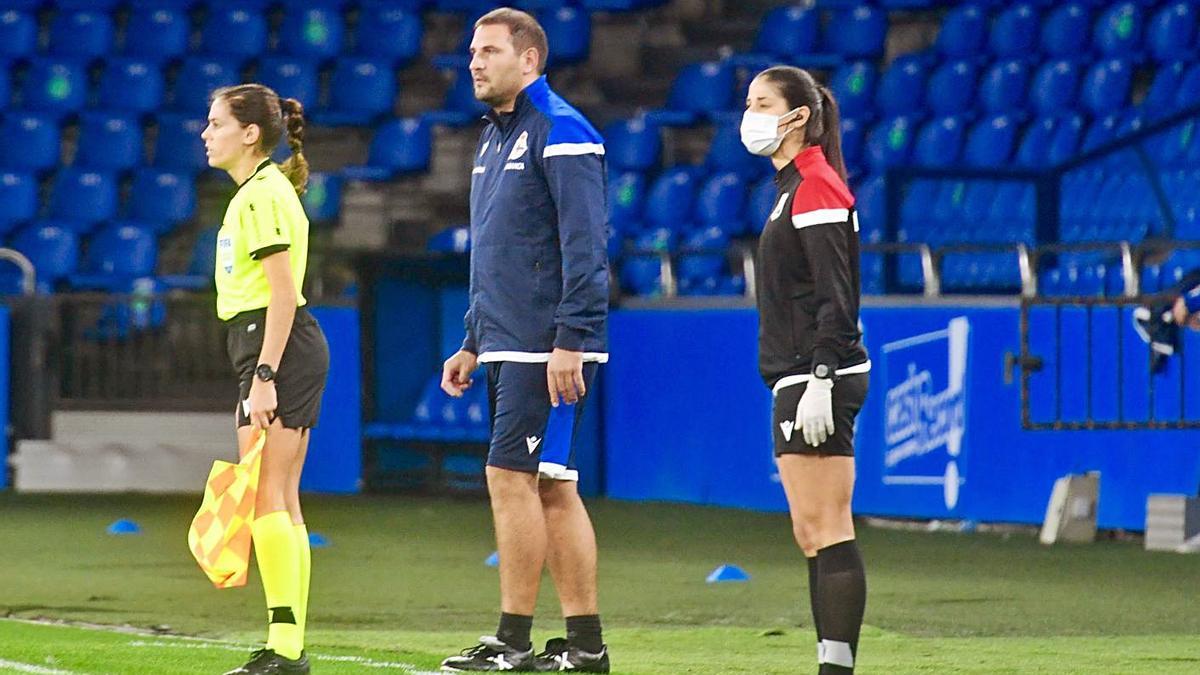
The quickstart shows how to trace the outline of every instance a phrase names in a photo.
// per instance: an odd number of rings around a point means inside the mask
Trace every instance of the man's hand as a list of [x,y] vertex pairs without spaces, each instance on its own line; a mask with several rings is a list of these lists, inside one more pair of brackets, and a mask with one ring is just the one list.
[[583,353],[555,348],[547,365],[547,379],[551,405],[557,407],[561,401],[569,405],[574,404],[587,393],[583,376]]
[[796,424],[801,426],[805,443],[813,447],[818,447],[834,434],[834,421],[832,409],[832,390],[833,384],[832,380],[813,377],[809,380],[798,404],[797,411]]
[[471,375],[476,370],[478,363],[476,354],[462,350],[460,350],[444,362],[442,379],[440,385],[442,389],[449,395],[457,398],[462,396],[466,389],[472,385]]

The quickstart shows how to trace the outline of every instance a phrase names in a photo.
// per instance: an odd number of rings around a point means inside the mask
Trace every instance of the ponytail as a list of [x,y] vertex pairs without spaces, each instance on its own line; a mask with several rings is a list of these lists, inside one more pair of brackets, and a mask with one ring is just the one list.
[[280,105],[284,120],[286,141],[291,151],[291,155],[280,167],[281,172],[289,179],[298,194],[303,194],[306,190],[309,174],[309,165],[303,153],[303,146],[305,123],[302,104],[296,99],[292,98],[280,99]]
[[849,180],[842,150],[840,120],[840,114],[838,105],[829,88],[818,84],[818,89],[821,106],[820,133],[815,140],[820,145],[827,161],[845,183]]

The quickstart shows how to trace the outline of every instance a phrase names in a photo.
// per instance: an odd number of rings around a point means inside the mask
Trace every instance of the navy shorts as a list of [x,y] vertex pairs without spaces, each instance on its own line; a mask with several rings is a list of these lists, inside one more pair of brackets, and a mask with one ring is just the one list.
[[487,462],[489,466],[537,474],[548,479],[578,481],[578,472],[574,462],[576,431],[586,403],[590,396],[598,363],[583,363],[583,373],[587,394],[575,404],[551,407],[546,374],[547,363],[494,362],[487,364],[488,388],[491,416],[491,438]]

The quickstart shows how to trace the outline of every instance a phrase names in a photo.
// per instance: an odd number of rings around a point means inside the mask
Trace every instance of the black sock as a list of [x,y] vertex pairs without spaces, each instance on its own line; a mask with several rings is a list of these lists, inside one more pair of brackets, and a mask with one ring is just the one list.
[[603,648],[601,621],[599,615],[580,615],[565,618],[568,644],[584,651],[595,654],[601,652]]
[[820,635],[818,591],[818,560],[816,556],[806,558],[808,570],[808,581],[810,601],[810,605],[814,623],[814,631],[817,637],[818,645],[820,640]]
[[818,574],[818,611],[820,631],[822,661],[819,671],[820,675],[835,675],[853,673],[858,641],[862,623],[866,599],[865,573],[861,557],[855,541],[849,540],[819,550],[817,558]]
[[496,635],[502,641],[514,649],[524,651],[531,649],[532,645],[530,635],[533,620],[532,616],[519,615],[506,613],[502,613]]

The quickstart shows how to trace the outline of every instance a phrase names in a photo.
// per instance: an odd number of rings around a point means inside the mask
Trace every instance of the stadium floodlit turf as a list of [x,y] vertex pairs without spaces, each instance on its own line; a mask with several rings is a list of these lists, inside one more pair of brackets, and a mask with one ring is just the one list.
[[[1200,610],[1195,600],[1200,568],[1192,556],[1144,553],[1134,543],[1100,543],[1092,546],[1043,548],[1031,538],[864,530],[860,532],[870,591],[859,673],[1200,673]],[[0,617],[0,673],[219,673],[241,662],[264,633],[265,612],[256,576],[246,588],[219,592],[209,585],[186,550],[186,529],[199,498],[0,495]],[[785,516],[686,506],[598,501],[591,505],[601,545],[601,605],[616,673],[815,673],[815,647],[807,605],[806,574]],[[316,673],[420,672],[434,670],[440,659],[494,630],[497,600],[496,571],[482,562],[493,551],[488,506],[481,500],[365,497],[309,499],[308,526],[328,538],[331,546],[315,549],[309,647]],[[563,632],[548,578],[533,633],[538,643]],[[705,584],[706,573],[726,562],[739,564],[753,576],[749,583]],[[138,521],[142,534],[113,536],[104,529],[120,517]],[[74,625],[35,623],[28,620],[64,620]]]

